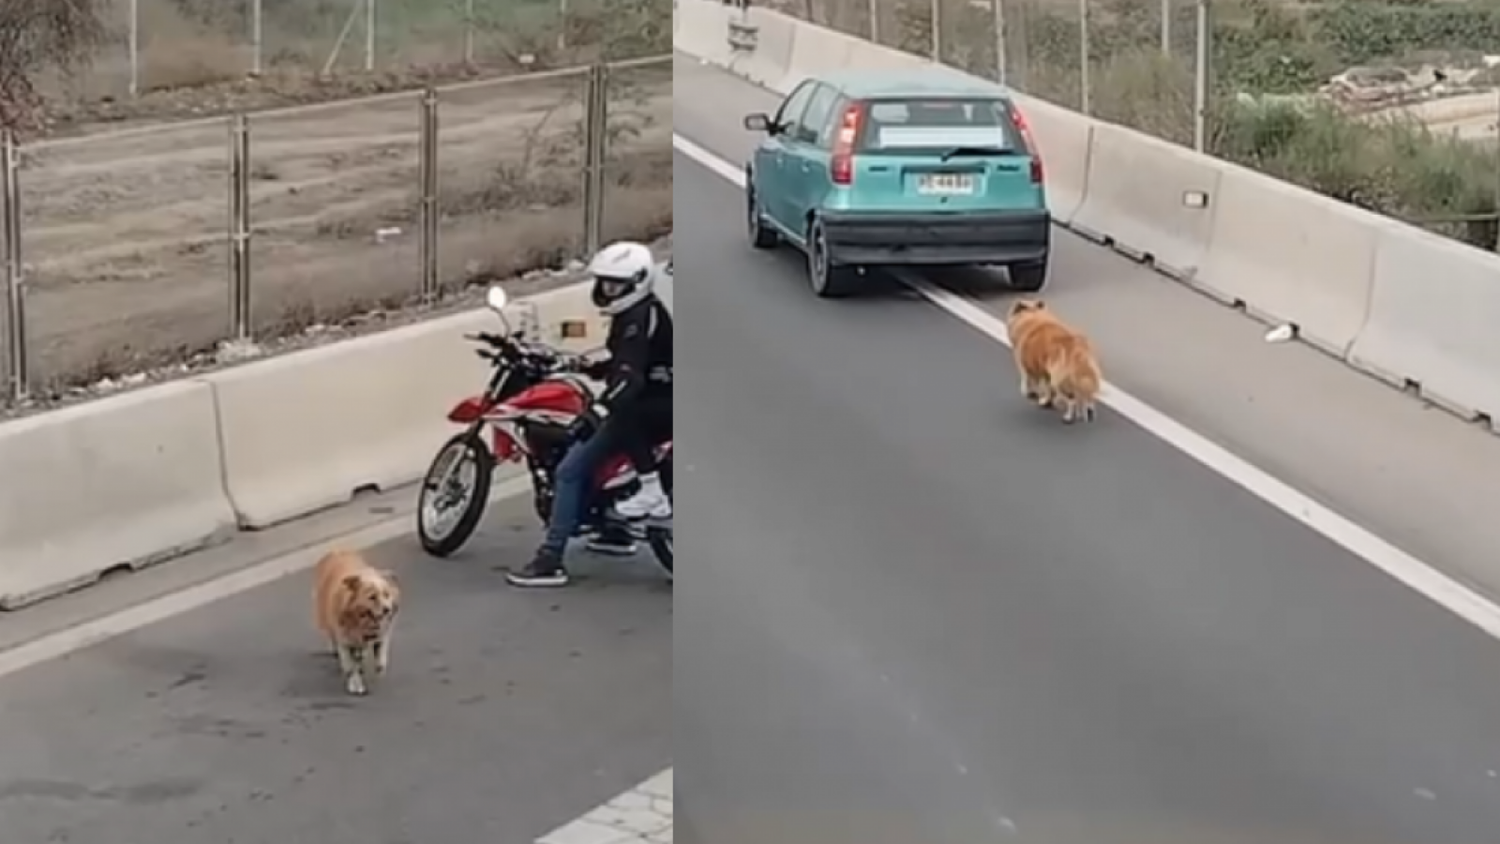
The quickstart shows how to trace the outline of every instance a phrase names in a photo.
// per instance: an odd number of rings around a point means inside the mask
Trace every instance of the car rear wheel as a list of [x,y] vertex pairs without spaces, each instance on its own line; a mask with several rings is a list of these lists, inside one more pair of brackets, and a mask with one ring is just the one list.
[[1048,263],[1045,259],[1040,261],[1008,265],[1008,271],[1011,287],[1017,290],[1025,292],[1033,292],[1040,291],[1046,284],[1048,273]]
[[767,225],[754,188],[748,186],[745,192],[747,208],[747,231],[751,245],[758,249],[770,249],[776,247],[781,241],[776,231]]
[[821,222],[815,218],[809,226],[807,256],[810,281],[815,294],[822,298],[842,298],[852,294],[858,281],[858,268],[835,265],[829,258],[825,234]]

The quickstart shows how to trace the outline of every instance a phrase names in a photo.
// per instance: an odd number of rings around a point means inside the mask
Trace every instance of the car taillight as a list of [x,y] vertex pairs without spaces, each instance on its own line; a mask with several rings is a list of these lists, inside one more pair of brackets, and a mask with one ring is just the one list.
[[1021,133],[1023,141],[1031,158],[1030,175],[1030,182],[1040,185],[1044,182],[1045,174],[1039,148],[1030,129],[1029,124],[1024,115],[1019,109],[1011,106],[1011,114],[1013,121]]
[[833,184],[843,186],[852,184],[854,175],[853,152],[863,113],[862,104],[855,103],[847,106],[841,116],[839,129],[834,141],[832,155],[830,159],[830,176]]

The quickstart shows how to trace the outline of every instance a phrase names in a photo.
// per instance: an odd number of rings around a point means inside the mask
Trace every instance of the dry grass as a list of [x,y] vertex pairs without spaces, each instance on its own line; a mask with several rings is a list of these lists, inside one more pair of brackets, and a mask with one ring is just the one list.
[[[616,59],[667,53],[665,37],[642,40],[632,20],[629,34],[611,33],[608,24],[622,8],[589,0],[570,0],[568,22],[559,19],[555,0],[473,0],[478,18],[473,29],[473,62],[465,62],[466,29],[462,0],[380,0],[374,72],[365,71],[363,19],[360,15],[340,48],[339,32],[359,0],[263,0],[262,86],[301,102],[330,100],[359,94],[346,88],[389,87],[402,79],[413,85],[575,66],[599,59],[605,53]],[[244,95],[250,90],[223,91],[224,87],[257,89],[250,81],[254,52],[249,33],[248,3],[217,0],[140,0],[140,94],[144,95],[205,89],[199,114],[242,108],[233,104],[217,109],[215,101],[229,94]],[[101,101],[114,105],[113,113],[129,111],[128,0],[114,0],[111,43],[98,53],[88,71],[73,78],[51,78],[44,85],[55,110],[69,116]],[[664,0],[616,0],[641,6],[630,10],[665,20],[670,13]],[[320,75],[331,55],[334,59],[331,79]],[[162,116],[148,105],[141,118]],[[618,42],[625,52],[601,45]],[[566,48],[559,38],[567,28]]]

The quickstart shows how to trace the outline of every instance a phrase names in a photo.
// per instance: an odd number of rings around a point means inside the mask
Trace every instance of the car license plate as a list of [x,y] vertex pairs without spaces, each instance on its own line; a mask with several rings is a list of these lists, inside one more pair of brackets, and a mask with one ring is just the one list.
[[975,190],[975,182],[973,174],[961,173],[931,173],[922,175],[919,180],[919,192],[923,194],[948,195],[964,195],[973,194]]

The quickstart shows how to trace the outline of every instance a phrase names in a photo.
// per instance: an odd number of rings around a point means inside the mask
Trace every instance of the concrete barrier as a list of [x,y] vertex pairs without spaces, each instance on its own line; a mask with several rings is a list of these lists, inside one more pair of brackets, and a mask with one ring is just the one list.
[[[934,63],[930,59],[853,36],[836,33],[849,42],[849,51],[843,65],[831,69],[838,70],[856,68],[872,68],[886,70],[923,69],[935,67],[962,76],[968,76],[961,71],[947,65]],[[807,24],[802,24],[803,29],[807,29]]]
[[728,23],[731,9],[721,4],[705,2],[701,0],[679,0],[674,10],[673,33],[674,48],[682,50],[716,65],[727,66],[732,56],[728,40]]
[[235,520],[222,483],[216,414],[211,388],[201,383],[179,382],[0,424],[0,609],[11,610],[94,583],[103,573],[122,568],[135,569],[212,544],[233,531]]
[[466,332],[495,329],[495,318],[478,313],[438,320],[282,357],[209,376],[221,416],[226,488],[242,528],[257,529],[348,502],[359,491],[390,489],[418,478],[423,461],[438,447],[449,427],[443,415],[456,399],[483,388],[486,367],[461,336]]
[[[1071,221],[1072,227],[1087,235],[1106,242],[1134,258],[1151,260],[1158,269],[1183,281],[1195,278],[1207,252],[1218,191],[1220,163],[1209,157],[1123,127],[1102,123],[1095,125],[1090,146],[1086,197]],[[1193,192],[1207,200],[1205,207],[1191,207],[1185,200]]]
[[[871,66],[871,62],[879,62],[881,48],[877,45],[830,30],[793,21],[797,31],[793,44],[787,77],[783,81],[783,90],[789,92],[791,88],[806,78],[836,72],[850,67]],[[864,58],[858,65],[853,61],[856,51]]]
[[1270,322],[1295,324],[1303,341],[1343,358],[1363,327],[1369,314],[1376,248],[1381,230],[1393,225],[1391,221],[1246,169],[1224,164],[1221,174],[1210,247],[1196,283],[1217,297],[1241,305],[1254,316]]
[[[445,415],[457,400],[483,389],[489,369],[463,334],[498,330],[498,319],[488,312],[476,311],[296,354],[208,376],[219,408],[226,489],[242,528],[259,529],[350,501],[360,491],[385,490],[417,480],[442,441],[456,431]],[[603,344],[602,322],[595,318],[585,337],[564,340],[556,331],[562,318],[598,313],[587,304],[588,287],[579,285],[520,302],[513,311],[526,316],[512,325],[542,326],[545,340],[578,350]]]
[[729,66],[733,72],[771,90],[790,90],[786,83],[790,71],[795,38],[798,31],[795,21],[783,15],[758,8],[753,8],[749,11],[748,22],[757,29],[757,46],[752,52],[735,54]]
[[1031,97],[1015,94],[1014,99],[1030,125],[1043,158],[1049,206],[1054,219],[1065,225],[1071,224],[1085,200],[1095,121],[1084,116]]
[[[488,371],[463,333],[499,329],[500,321],[488,311],[473,312],[0,424],[0,610],[11,610],[94,583],[107,571],[135,569],[212,545],[241,527],[259,528],[341,503],[363,488],[384,489],[417,479],[441,442],[455,430],[445,413],[458,400],[483,388]],[[601,347],[608,325],[588,301],[588,285],[574,285],[514,303],[508,314],[511,328],[576,352]]]
[[1348,360],[1355,366],[1400,387],[1417,387],[1424,398],[1468,419],[1500,417],[1500,336],[1495,315],[1500,314],[1500,257],[1413,227],[1392,225],[1381,230],[1375,254],[1372,297],[1368,321],[1351,348]]

